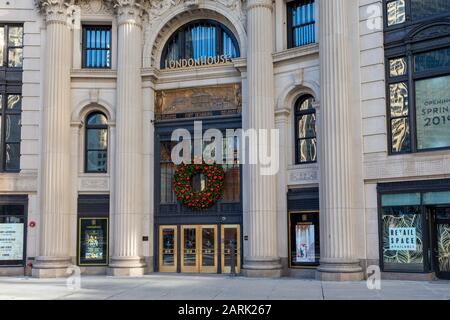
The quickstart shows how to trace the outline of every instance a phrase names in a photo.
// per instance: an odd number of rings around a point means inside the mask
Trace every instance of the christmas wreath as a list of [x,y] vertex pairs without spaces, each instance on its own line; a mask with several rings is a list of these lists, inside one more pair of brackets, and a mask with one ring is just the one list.
[[[222,198],[225,178],[225,173],[223,169],[220,165],[212,164],[207,164],[203,162],[202,164],[183,164],[178,167],[175,172],[173,182],[173,189],[178,199],[184,206],[198,210],[207,209],[213,206],[216,202]],[[194,176],[198,174],[203,174],[206,178],[206,186],[202,191],[194,192],[192,181]]]

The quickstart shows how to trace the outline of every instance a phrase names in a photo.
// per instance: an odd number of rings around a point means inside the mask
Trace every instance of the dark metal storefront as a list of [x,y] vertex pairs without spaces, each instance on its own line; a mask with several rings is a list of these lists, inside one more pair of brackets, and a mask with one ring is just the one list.
[[[155,255],[154,269],[159,272],[208,273],[231,273],[231,264],[233,260],[237,272],[239,273],[243,254],[241,249],[242,237],[242,185],[241,172],[239,163],[224,166],[226,182],[223,198],[208,209],[202,210],[196,210],[182,205],[177,199],[172,189],[174,172],[176,167],[170,159],[171,150],[177,142],[171,142],[172,131],[179,128],[187,129],[193,137],[194,119],[181,119],[175,120],[160,120],[155,123],[155,197],[154,249]],[[196,118],[195,121],[202,121],[203,132],[212,128],[217,129],[225,134],[225,129],[237,129],[241,127],[241,115],[222,115],[217,117]]]
[[441,180],[413,181],[405,182],[378,184],[379,218],[380,262],[383,271],[390,272],[419,273],[427,273],[434,272],[438,278],[450,279],[450,180]]
[[27,219],[28,211],[28,195],[5,195],[0,197],[0,267],[24,267],[26,260]]
[[319,192],[318,188],[310,188],[306,189],[301,189],[289,190],[288,195],[288,234],[289,258],[288,267],[295,269],[314,269],[319,265],[320,253],[319,207]]

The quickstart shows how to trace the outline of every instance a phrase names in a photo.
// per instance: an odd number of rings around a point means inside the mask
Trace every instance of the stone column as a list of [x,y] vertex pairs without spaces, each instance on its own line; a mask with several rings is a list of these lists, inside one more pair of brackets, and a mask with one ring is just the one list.
[[109,271],[110,275],[125,276],[135,276],[144,274],[144,265],[142,255],[143,170],[142,84],[141,73],[142,57],[142,23],[141,19],[142,11],[140,1],[130,0],[115,0],[118,16],[118,51],[116,132],[115,191],[114,236],[113,253]]
[[288,187],[287,189],[288,181],[288,157],[290,145],[294,145],[292,142],[289,146],[289,131],[290,109],[281,107],[276,112],[275,124],[280,133],[279,172],[277,175],[277,216],[278,224],[277,222],[278,240],[278,254],[280,258],[284,273],[287,275],[288,267],[289,263],[288,258],[289,245],[287,236],[279,236],[282,235],[286,235],[288,228],[288,214],[287,195]]
[[[249,0],[247,4],[248,26],[248,52],[247,59],[248,93],[248,101],[246,129],[267,130],[275,129],[274,100],[274,80],[272,55],[274,42],[273,37],[272,11],[273,5],[271,0]],[[277,184],[275,175],[261,175],[261,163],[259,163],[254,165],[245,165],[248,179],[249,197],[247,203],[249,212],[244,212],[248,226],[248,250],[244,260],[243,273],[248,276],[280,277],[281,273],[280,259],[277,254],[277,241],[276,188]],[[267,141],[258,141],[258,150]]]
[[40,199],[40,255],[36,259],[32,273],[34,277],[60,277],[66,275],[66,270],[70,263],[70,228],[69,224],[71,205],[71,132],[70,121],[71,107],[70,74],[72,49],[71,38],[71,31],[68,23],[68,15],[67,6],[70,1],[58,0],[39,1],[38,6],[45,15],[46,21],[45,66],[44,94],[43,99],[41,171],[39,195]]
[[317,278],[324,280],[334,280],[338,281],[362,279],[362,269],[359,265],[359,261],[355,259],[351,185],[352,164],[351,159],[351,143],[349,115],[351,111],[349,107],[350,100],[349,79],[348,33],[346,11],[346,0],[321,0],[319,12],[321,24],[319,43],[320,47],[321,87],[321,113],[319,142],[320,148],[320,211],[321,253],[320,267],[317,272]]

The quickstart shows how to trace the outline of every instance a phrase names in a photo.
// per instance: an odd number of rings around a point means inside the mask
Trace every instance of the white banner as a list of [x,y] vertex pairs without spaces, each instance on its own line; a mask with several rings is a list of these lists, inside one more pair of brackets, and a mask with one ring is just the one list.
[[24,228],[24,223],[0,223],[0,261],[6,261],[23,260],[23,250]]
[[416,251],[416,228],[389,228],[389,250],[412,251]]

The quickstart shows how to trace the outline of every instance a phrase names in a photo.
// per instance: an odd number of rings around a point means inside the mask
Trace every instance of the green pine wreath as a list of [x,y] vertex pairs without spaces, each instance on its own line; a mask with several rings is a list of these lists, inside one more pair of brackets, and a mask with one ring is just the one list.
[[[197,210],[203,210],[211,207],[222,198],[225,179],[225,173],[221,165],[213,164],[207,164],[203,162],[202,164],[182,164],[176,169],[173,179],[173,189],[177,197],[181,204],[189,208]],[[194,176],[202,173],[206,178],[206,185],[205,189],[199,192],[194,192],[192,181]]]

